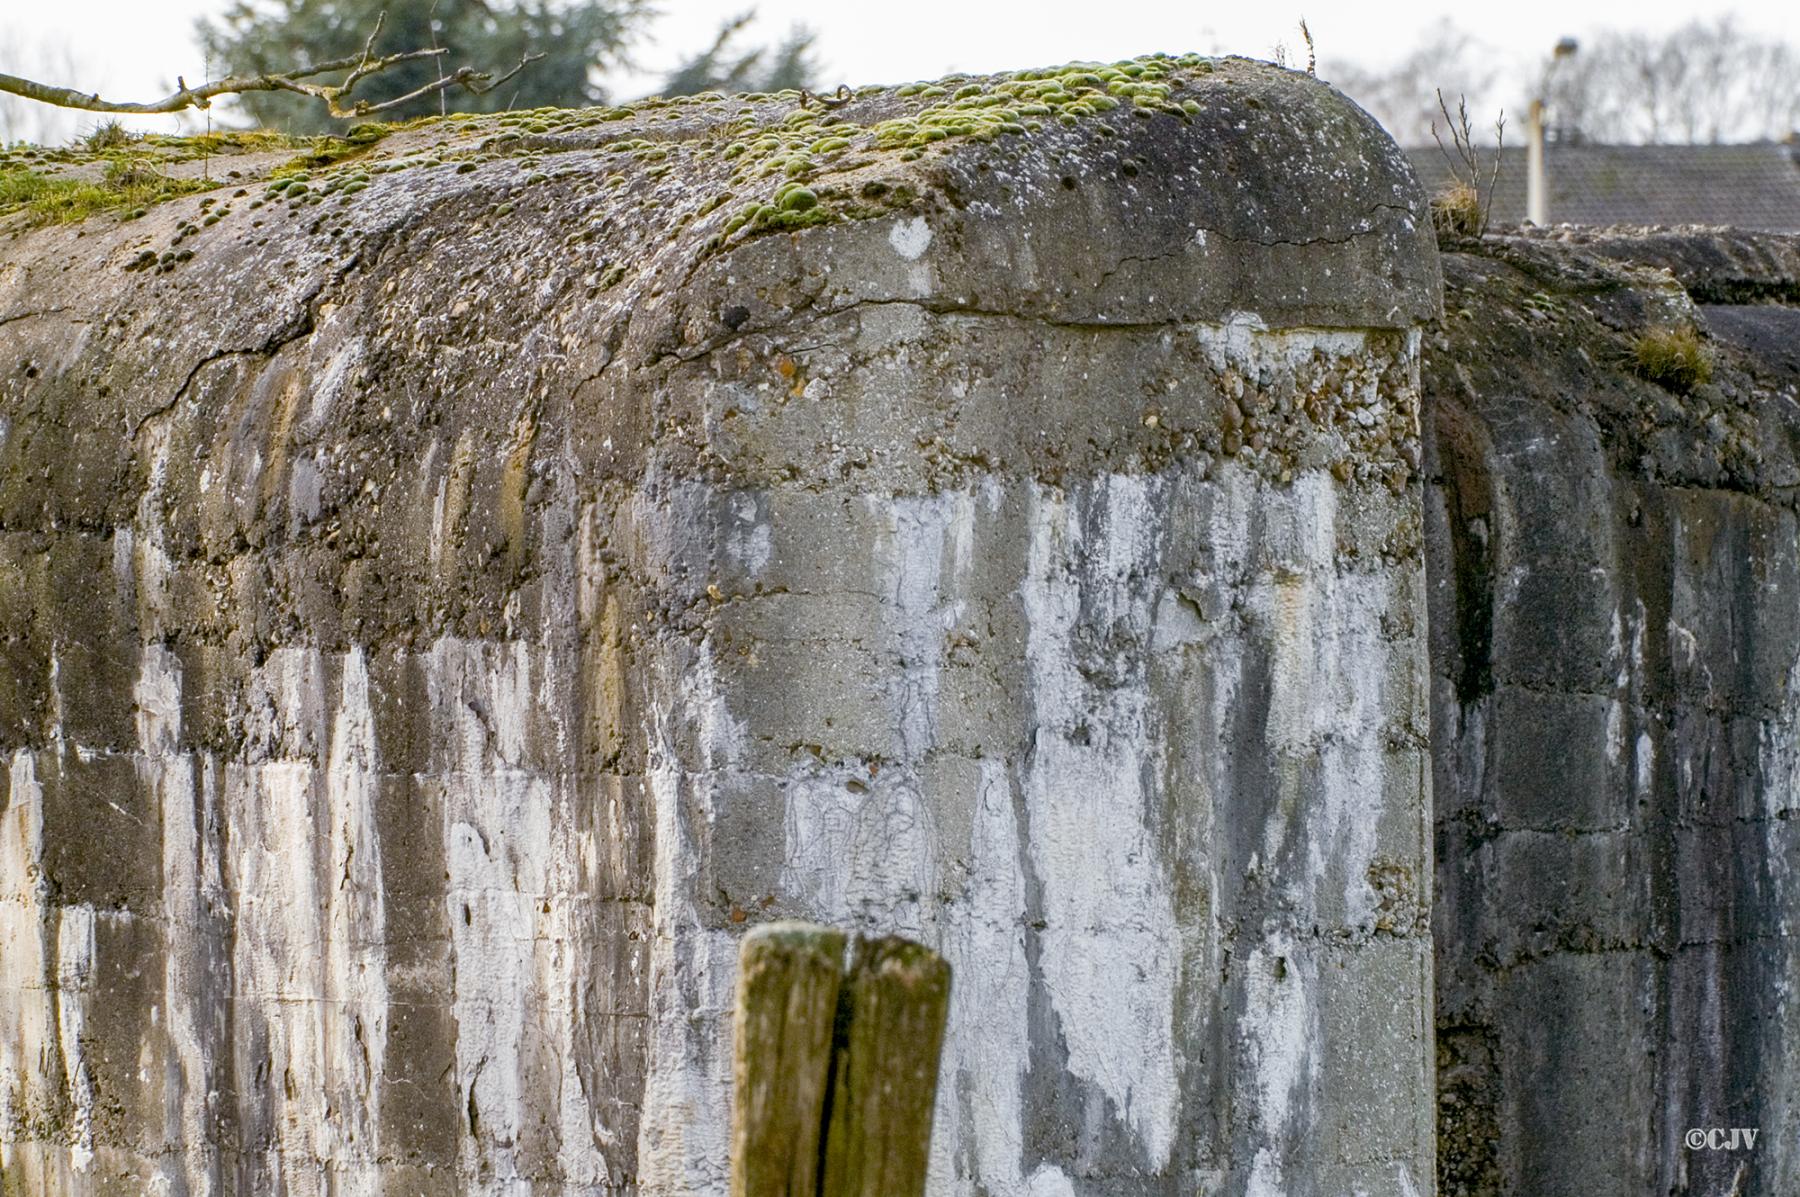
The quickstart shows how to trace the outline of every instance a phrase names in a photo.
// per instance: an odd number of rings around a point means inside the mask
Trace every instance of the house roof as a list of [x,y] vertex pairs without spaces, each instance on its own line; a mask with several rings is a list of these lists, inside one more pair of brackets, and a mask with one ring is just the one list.
[[[1733,226],[1750,230],[1800,233],[1800,146],[1769,142],[1739,145],[1667,145],[1621,146],[1551,143],[1545,150],[1549,184],[1548,215],[1550,223],[1658,225],[1696,224]],[[1520,223],[1526,218],[1526,161],[1523,146],[1504,149],[1491,212],[1494,223]],[[1448,183],[1451,170],[1436,145],[1406,151],[1428,193]],[[1484,175],[1493,159],[1483,155]]]

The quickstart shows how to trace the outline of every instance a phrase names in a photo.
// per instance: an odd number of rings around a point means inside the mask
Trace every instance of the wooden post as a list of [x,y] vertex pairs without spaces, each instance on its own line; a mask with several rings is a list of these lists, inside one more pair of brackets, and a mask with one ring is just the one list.
[[841,932],[800,922],[777,922],[750,931],[741,946],[734,1043],[734,1109],[731,1148],[731,1197],[817,1197],[820,1149],[834,1027],[844,969],[845,937]]
[[756,929],[746,936],[741,951],[735,1034],[735,1081],[731,1168],[731,1197],[921,1197],[924,1191],[939,1061],[948,1013],[950,968],[935,952],[902,938],[858,939],[847,978],[844,969],[844,934],[806,923],[782,922]]
[[822,1192],[825,1197],[920,1197],[924,1193],[940,1053],[946,1024],[951,976],[949,965],[927,947],[898,937],[859,939],[840,1003],[826,1131]]

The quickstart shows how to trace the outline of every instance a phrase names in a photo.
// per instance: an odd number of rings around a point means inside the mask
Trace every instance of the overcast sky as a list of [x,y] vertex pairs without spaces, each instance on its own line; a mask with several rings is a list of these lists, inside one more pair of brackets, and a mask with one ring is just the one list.
[[[753,40],[774,40],[798,21],[813,27],[828,81],[858,83],[908,81],[958,71],[990,71],[1084,59],[1111,60],[1159,50],[1273,56],[1276,45],[1298,46],[1297,19],[1306,16],[1328,78],[1331,62],[1353,60],[1375,65],[1400,57],[1413,43],[1414,31],[1446,11],[1442,6],[1366,0],[1211,4],[1189,0],[1039,0],[1035,3],[986,3],[976,0],[666,0],[637,53],[644,71],[611,79],[616,94],[627,98],[653,89],[661,71],[711,38],[722,20],[751,6],[759,12]],[[170,91],[177,73],[193,82],[206,74],[192,35],[194,19],[222,10],[226,0],[0,0],[0,60],[40,66],[47,82],[78,84],[113,99],[144,99]],[[1749,0],[1709,7],[1663,0],[1511,0],[1504,4],[1464,6],[1450,10],[1468,32],[1522,63],[1546,51],[1559,37],[1607,27],[1665,31],[1695,17],[1733,13],[1745,27],[1800,43],[1800,7],[1791,0]],[[70,52],[82,78],[61,79]],[[159,118],[144,127],[172,129],[175,118]],[[70,129],[92,124],[92,118],[74,117]],[[395,6],[429,0],[391,0]]]

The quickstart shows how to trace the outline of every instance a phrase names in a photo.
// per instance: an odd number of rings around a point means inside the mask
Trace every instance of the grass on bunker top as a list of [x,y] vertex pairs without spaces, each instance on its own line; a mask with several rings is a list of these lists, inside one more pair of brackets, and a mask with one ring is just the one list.
[[346,160],[365,153],[392,128],[381,123],[355,125],[342,136],[299,137],[268,130],[233,130],[187,136],[131,135],[106,125],[79,142],[63,148],[16,147],[0,151],[0,219],[23,213],[21,224],[26,228],[78,222],[108,212],[131,220],[163,200],[214,189],[222,184],[216,179],[171,176],[166,169],[169,164],[276,151],[295,151],[292,161],[272,172],[276,175]]
[[204,180],[171,178],[151,165],[119,160],[110,162],[99,179],[66,176],[13,165],[0,166],[0,217],[23,211],[30,225],[74,223],[101,212],[114,211],[129,218],[140,214],[151,205],[174,196],[209,190],[219,183]]

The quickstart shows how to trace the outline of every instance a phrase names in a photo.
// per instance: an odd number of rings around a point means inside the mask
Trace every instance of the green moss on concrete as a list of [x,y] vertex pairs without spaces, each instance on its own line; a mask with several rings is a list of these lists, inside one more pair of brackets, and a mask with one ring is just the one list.
[[147,135],[138,140],[135,148],[141,153],[149,153],[168,161],[189,161],[213,157],[225,157],[254,153],[273,152],[300,147],[321,139],[302,138],[270,130],[236,130],[181,136]]
[[[210,161],[289,151],[286,161],[242,166],[231,177],[261,178],[268,186],[256,207],[278,201],[291,210],[322,204],[352,205],[377,175],[422,169],[474,176],[487,163],[508,163],[532,184],[572,189],[584,197],[616,193],[624,211],[643,213],[669,229],[700,227],[703,256],[764,234],[874,217],[909,208],[929,188],[929,159],[988,144],[1002,157],[1020,154],[1037,134],[1115,136],[1127,120],[1162,118],[1191,123],[1203,110],[1192,86],[1219,69],[1211,59],[1160,54],[1111,64],[1085,63],[1008,74],[842,91],[826,100],[796,91],[734,96],[653,97],[625,105],[426,118],[400,125],[362,124],[340,137],[296,138],[265,132],[226,132],[186,138],[140,138],[124,148],[30,152],[26,166],[39,173],[47,160],[74,170],[121,156],[158,162],[209,160],[209,174],[233,172]],[[500,189],[488,210],[507,202],[519,176],[472,177],[465,186]],[[91,193],[84,202],[65,203],[57,219],[76,219],[107,206]],[[570,166],[545,165],[545,159],[565,154],[586,156]],[[1276,68],[1246,63],[1228,68],[1249,75]],[[165,196],[159,192],[134,201],[140,208]]]
[[639,212],[667,211],[674,227],[711,217],[718,223],[702,242],[704,254],[757,235],[879,215],[910,205],[918,191],[896,179],[867,182],[868,169],[890,162],[895,168],[972,143],[997,143],[1029,137],[1051,126],[1078,127],[1091,120],[1101,136],[1117,133],[1102,117],[1162,115],[1189,122],[1200,105],[1177,94],[1183,81],[1212,72],[1212,61],[1191,55],[1155,56],[1112,64],[1083,63],[1000,76],[862,89],[828,102],[796,91],[738,96],[653,97],[627,105],[574,110],[538,109],[479,118],[465,114],[416,122],[405,129],[439,133],[441,140],[425,154],[413,137],[397,152],[377,144],[397,129],[366,125],[339,139],[316,139],[271,173],[269,195],[299,207],[336,193],[346,201],[367,187],[370,175],[405,169],[440,167],[471,175],[487,162],[513,160],[539,184],[551,177],[538,167],[543,156],[581,151],[598,154],[603,174],[586,187],[622,191]]
[[1052,120],[1069,125],[1126,107],[1143,118],[1163,114],[1187,121],[1200,110],[1197,102],[1177,99],[1175,92],[1183,73],[1212,70],[1210,61],[1192,54],[1176,57],[1160,55],[1109,65],[1085,63],[977,80],[907,85],[874,96],[913,100],[912,111],[865,123],[838,107],[807,100],[778,120],[765,124],[733,123],[718,154],[733,164],[726,195],[742,199],[761,191],[765,180],[782,180],[774,194],[742,206],[711,245],[763,232],[881,213],[893,202],[871,205],[852,193],[823,188],[810,192],[819,203],[798,211],[783,203],[785,188],[866,167],[884,159],[912,163],[930,152],[948,153],[960,142],[986,143],[1038,133]]
[[283,169],[275,174],[264,193],[264,200],[286,200],[295,205],[305,202],[320,202],[333,196],[352,197],[366,189],[371,180],[371,174],[364,169],[344,170],[327,173],[316,179],[311,171],[303,168]]
[[353,126],[344,137],[319,137],[304,140],[304,151],[273,172],[273,177],[307,171],[332,165],[351,159],[366,156],[374,146],[393,131],[393,126],[371,122]]

